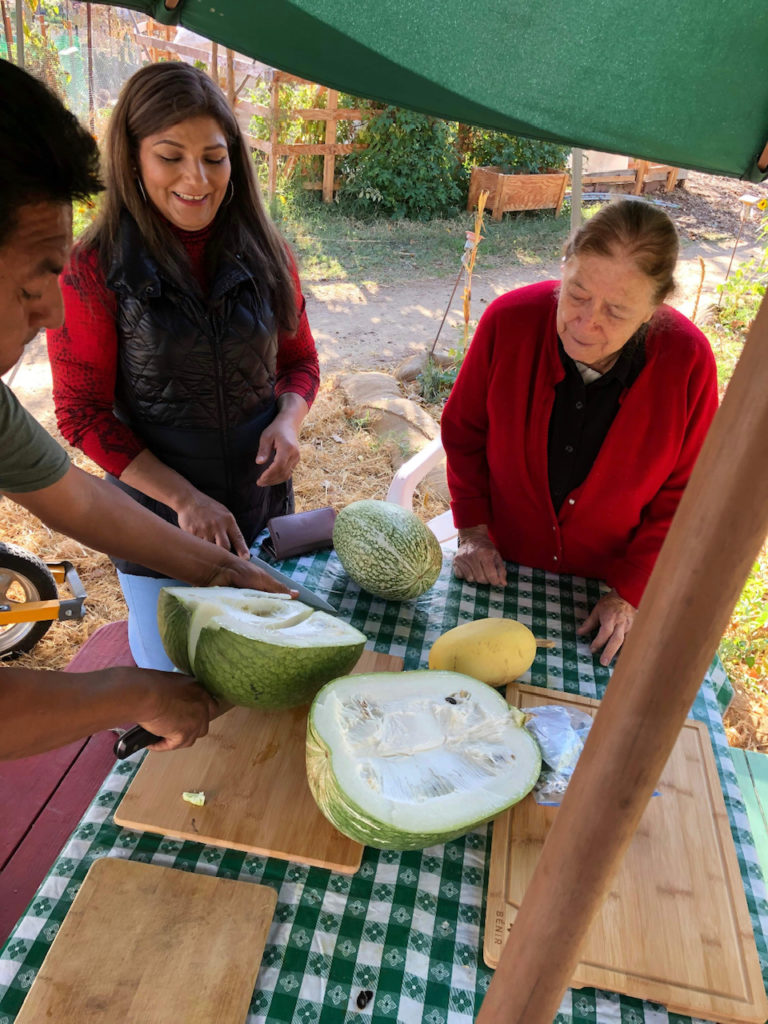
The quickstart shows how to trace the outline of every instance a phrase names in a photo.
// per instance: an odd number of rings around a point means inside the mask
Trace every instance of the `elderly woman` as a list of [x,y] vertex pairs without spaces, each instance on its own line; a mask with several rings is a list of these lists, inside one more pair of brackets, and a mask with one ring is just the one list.
[[704,335],[683,315],[663,303],[673,290],[678,241],[673,224],[657,207],[627,199],[605,206],[566,243],[561,284],[550,281],[521,288],[495,299],[481,319],[442,418],[441,431],[446,453],[454,519],[460,533],[454,573],[467,581],[505,585],[505,561],[603,580],[608,588],[579,629],[580,636],[597,630],[591,648],[607,666],[624,640],[718,403],[714,356]]
[[[106,470],[112,482],[164,519],[247,558],[250,544],[271,516],[293,511],[292,472],[299,460],[298,432],[318,388],[318,361],[297,275],[287,245],[268,218],[260,196],[249,149],[222,91],[202,72],[185,64],[169,62],[144,67],[126,82],[111,118],[106,145],[106,193],[95,223],[77,247],[62,281],[66,326],[48,334],[58,424],[64,436]],[[153,573],[141,566],[118,562],[121,583],[129,605],[132,650],[138,663],[156,666],[155,588],[143,581]],[[142,632],[152,633],[153,653],[142,652]]]

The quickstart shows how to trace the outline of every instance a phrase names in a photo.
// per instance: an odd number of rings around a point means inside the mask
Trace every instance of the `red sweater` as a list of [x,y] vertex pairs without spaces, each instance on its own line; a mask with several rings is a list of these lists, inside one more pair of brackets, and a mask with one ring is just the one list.
[[443,414],[440,430],[446,452],[454,521],[459,529],[487,523],[492,538],[505,560],[553,571],[603,579],[633,606],[638,604],[717,406],[716,364],[707,339],[688,319],[668,306],[661,307],[646,338],[646,364],[631,387],[622,394],[620,408],[585,481],[568,495],[556,515],[548,486],[547,443],[555,386],[565,375],[557,348],[555,281],[524,287],[495,299],[483,315]]
[[[76,248],[61,280],[65,311],[64,327],[46,332],[53,379],[53,394],[59,430],[69,442],[79,448],[103,469],[118,477],[147,444],[114,416],[113,403],[117,368],[116,295],[108,288],[95,251]],[[298,309],[302,312],[295,334],[280,333],[276,370],[275,394],[297,393],[311,405],[317,392],[319,381],[319,365],[313,337],[307,319],[298,275],[292,262]],[[211,228],[196,232],[175,231],[187,250],[192,271],[205,291],[204,252]]]

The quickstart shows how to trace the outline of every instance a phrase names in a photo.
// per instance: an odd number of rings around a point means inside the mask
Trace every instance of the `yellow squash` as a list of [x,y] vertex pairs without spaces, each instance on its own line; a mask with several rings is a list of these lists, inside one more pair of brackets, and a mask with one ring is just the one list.
[[516,619],[486,618],[465,623],[446,632],[433,644],[429,654],[429,669],[460,672],[494,686],[500,686],[519,678],[532,664],[536,654],[536,641],[531,631]]

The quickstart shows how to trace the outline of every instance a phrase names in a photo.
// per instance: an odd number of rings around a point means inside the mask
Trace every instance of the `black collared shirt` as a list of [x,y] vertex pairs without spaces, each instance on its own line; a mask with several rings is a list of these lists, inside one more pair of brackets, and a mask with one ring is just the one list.
[[586,385],[573,359],[567,355],[559,338],[558,343],[560,357],[565,370],[565,378],[555,386],[555,399],[549,425],[548,446],[548,474],[550,491],[555,511],[559,510],[567,495],[584,481],[596,459],[600,448],[619,409],[621,396],[634,382],[645,364],[644,331],[642,329],[625,344],[615,364],[597,380]]

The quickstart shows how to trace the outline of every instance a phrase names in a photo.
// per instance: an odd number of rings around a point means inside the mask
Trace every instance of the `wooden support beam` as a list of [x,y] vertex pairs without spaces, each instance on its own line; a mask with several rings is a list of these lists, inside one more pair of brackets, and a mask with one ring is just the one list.
[[209,74],[213,81],[219,86],[218,61],[218,43],[212,40],[211,47],[211,64]]
[[226,50],[227,74],[227,95],[230,106],[234,111],[236,100],[235,78],[234,67],[234,53],[229,47]]
[[335,115],[338,105],[338,91],[329,88],[327,95],[327,109],[330,116],[326,122],[325,138],[326,148],[323,158],[323,178],[322,199],[324,203],[332,203],[334,194],[335,160],[335,153],[337,122]]
[[272,145],[271,140],[260,140],[252,136],[248,136],[249,145],[266,153],[274,152],[276,156],[287,156],[291,155],[304,156],[325,156],[329,151],[335,156],[343,155],[352,151],[365,148],[362,144],[350,143],[337,143],[333,145],[329,145],[318,143],[288,143]]
[[274,198],[276,192],[277,176],[277,158],[279,117],[280,113],[279,102],[280,83],[276,75],[270,85],[270,147],[268,153],[268,194],[270,199]]
[[666,182],[666,191],[672,191],[676,184],[678,176],[679,170],[677,167],[671,167],[667,175]]
[[13,60],[13,36],[11,23],[6,6],[5,0],[0,0],[0,10],[2,18],[6,42],[7,55],[7,59],[12,62]]
[[642,193],[645,177],[648,171],[649,161],[641,160],[636,161],[636,172],[635,185],[633,190],[633,194],[638,195]]
[[[362,120],[367,117],[367,113],[357,108],[337,108],[333,110],[328,110],[321,108],[298,108],[290,110],[292,117],[297,117],[307,120],[319,121],[336,120]],[[249,101],[239,101],[237,109],[252,115],[265,117],[269,116],[269,108],[261,104],[253,103]]]
[[92,135],[95,134],[95,98],[93,58],[93,40],[92,17],[92,6],[90,2],[86,4],[86,28],[87,62],[88,96],[89,120],[89,128]]
[[764,299],[676,514],[568,789],[556,816],[477,1019],[477,1024],[551,1024],[576,966],[583,941],[635,831],[673,747],[753,563],[768,532],[768,299]]

